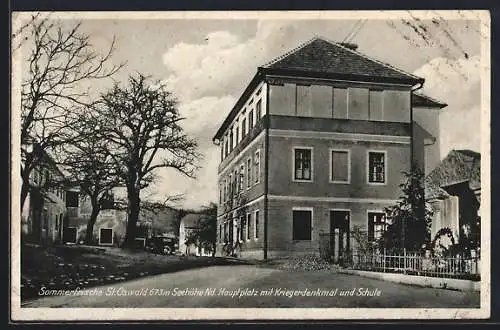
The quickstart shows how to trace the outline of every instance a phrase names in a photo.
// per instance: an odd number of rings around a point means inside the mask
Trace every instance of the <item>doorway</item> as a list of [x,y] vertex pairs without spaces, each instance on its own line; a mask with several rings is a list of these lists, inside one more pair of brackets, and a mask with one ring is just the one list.
[[347,261],[348,253],[350,249],[350,210],[331,210],[330,213],[330,242],[331,256],[334,263],[338,264],[342,264]]

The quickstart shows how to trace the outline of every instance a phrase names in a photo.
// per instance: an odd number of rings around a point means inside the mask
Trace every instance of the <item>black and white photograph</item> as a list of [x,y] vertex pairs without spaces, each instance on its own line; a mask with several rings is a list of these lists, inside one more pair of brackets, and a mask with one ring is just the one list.
[[16,12],[12,13],[11,170],[11,319],[39,321],[62,320],[389,319],[482,319],[490,317],[490,19],[488,11],[472,10],[417,11],[75,12]]

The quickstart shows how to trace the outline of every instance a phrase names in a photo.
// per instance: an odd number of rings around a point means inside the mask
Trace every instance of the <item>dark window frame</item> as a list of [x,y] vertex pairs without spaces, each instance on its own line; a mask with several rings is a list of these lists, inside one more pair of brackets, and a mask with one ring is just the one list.
[[[294,181],[307,182],[313,182],[313,149],[308,147],[293,147],[293,177]],[[307,169],[309,170],[307,173]]]
[[[313,214],[313,210],[309,209],[292,209],[292,241],[312,241],[312,232]],[[306,214],[308,214],[308,219],[298,217],[301,215],[305,218]],[[300,223],[300,221],[304,221],[309,223]]]

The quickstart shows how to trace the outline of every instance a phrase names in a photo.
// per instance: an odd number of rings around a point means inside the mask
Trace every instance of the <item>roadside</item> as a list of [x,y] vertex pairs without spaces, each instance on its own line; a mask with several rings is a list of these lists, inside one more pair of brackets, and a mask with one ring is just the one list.
[[[213,266],[200,271],[193,269],[178,272],[146,277],[122,283],[108,284],[98,287],[101,292],[83,296],[49,296],[26,303],[23,307],[106,308],[266,308],[433,308],[478,308],[480,304],[479,292],[466,292],[410,286],[352,275],[337,273],[330,270],[302,271],[287,271],[252,265],[237,265],[228,267]],[[318,290],[324,293],[317,295]]]
[[75,245],[71,246],[55,246],[45,247],[27,244],[22,246],[21,257],[21,297],[22,301],[39,297],[40,288],[48,290],[71,290],[77,287],[81,289],[154,275],[189,269],[220,265],[245,264],[245,261],[230,258],[166,255],[158,255],[143,251],[134,251],[117,248],[107,248]]

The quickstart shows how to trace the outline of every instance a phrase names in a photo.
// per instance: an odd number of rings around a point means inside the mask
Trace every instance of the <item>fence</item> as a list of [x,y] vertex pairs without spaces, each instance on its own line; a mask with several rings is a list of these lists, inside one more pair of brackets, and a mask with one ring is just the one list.
[[475,280],[480,280],[480,256],[466,257],[461,256],[451,257],[439,257],[417,253],[411,253],[404,251],[401,253],[387,253],[383,252],[379,253],[369,253],[365,254],[353,253],[349,256],[347,267],[353,269],[381,272],[400,273],[404,274],[448,278]]

